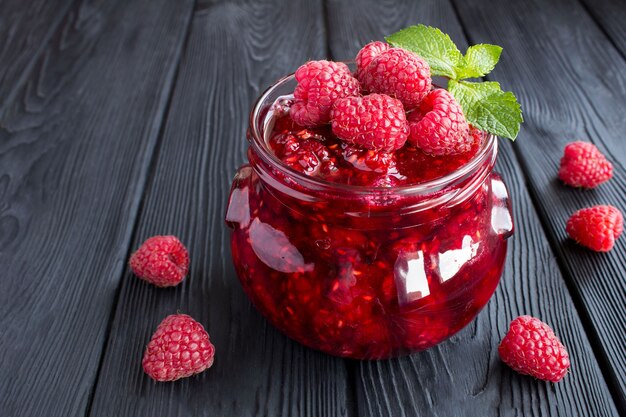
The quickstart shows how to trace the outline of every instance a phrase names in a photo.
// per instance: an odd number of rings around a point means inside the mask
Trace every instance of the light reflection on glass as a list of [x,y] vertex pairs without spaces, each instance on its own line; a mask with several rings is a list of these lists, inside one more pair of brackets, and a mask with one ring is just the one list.
[[500,203],[494,205],[491,212],[491,225],[492,229],[496,234],[509,236],[513,229],[513,223],[512,214],[509,208],[505,203],[508,199],[508,193],[506,187],[502,181],[495,180],[491,182],[492,191],[496,200]]
[[249,192],[249,188],[247,187],[233,189],[230,196],[225,218],[226,222],[238,223],[242,228],[247,227],[250,222]]
[[394,266],[394,275],[400,304],[407,303],[424,298],[430,294],[430,290],[424,265],[424,256],[423,251],[418,251],[399,254]]
[[493,206],[491,214],[491,222],[492,230],[497,234],[503,234],[509,232],[513,229],[513,223],[510,211],[507,207],[503,207]]
[[278,271],[287,273],[312,271],[314,267],[314,263],[305,263],[303,256],[293,244],[291,244],[285,233],[272,227],[271,225],[262,222],[256,217],[252,222],[249,229],[250,242],[253,250],[260,260],[269,267]]
[[439,261],[438,263],[441,282],[445,282],[455,276],[466,263],[476,256],[479,245],[479,243],[474,243],[471,236],[467,235],[463,237],[460,249],[449,250],[439,254]]

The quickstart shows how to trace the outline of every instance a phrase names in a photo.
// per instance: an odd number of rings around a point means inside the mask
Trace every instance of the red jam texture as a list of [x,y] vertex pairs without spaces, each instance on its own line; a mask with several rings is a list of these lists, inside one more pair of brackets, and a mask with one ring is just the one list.
[[[283,163],[306,175],[344,184],[390,187],[380,196],[346,192],[331,193],[311,190],[296,181],[283,166],[271,166],[251,149],[249,155],[251,165],[240,169],[233,184],[226,219],[232,230],[231,248],[235,267],[244,289],[260,312],[277,328],[300,343],[334,355],[360,359],[380,359],[422,350],[440,343],[467,325],[487,303],[495,290],[501,274],[506,253],[506,239],[513,229],[505,186],[489,167],[480,181],[469,180],[428,196],[417,197],[396,193],[394,187],[425,182],[456,170],[474,156],[476,151],[454,157],[431,157],[407,146],[391,154],[381,154],[348,146],[333,138],[328,129],[305,129],[295,125],[287,118],[279,116],[270,135],[267,146]],[[415,204],[455,194],[455,199],[414,210]]]
[[430,156],[418,149],[407,144],[394,152],[384,152],[365,149],[339,140],[332,134],[329,126],[314,128],[305,128],[294,123],[287,113],[277,117],[268,141],[269,146],[275,155],[291,168],[306,175],[331,182],[354,185],[384,187],[414,185],[444,176],[458,169],[474,157],[484,141],[484,133],[473,129],[473,134],[483,136],[475,142],[478,146],[465,153],[453,156]]

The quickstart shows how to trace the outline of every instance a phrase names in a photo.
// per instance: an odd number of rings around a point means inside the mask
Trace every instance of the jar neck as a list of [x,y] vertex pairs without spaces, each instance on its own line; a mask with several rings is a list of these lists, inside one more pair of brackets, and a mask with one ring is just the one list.
[[384,217],[390,215],[414,214],[423,211],[439,210],[453,207],[471,198],[485,182],[494,169],[497,153],[497,140],[490,138],[475,158],[455,172],[443,178],[414,186],[392,187],[377,187],[355,186],[329,182],[311,178],[292,170],[272,156],[266,148],[262,148],[251,139],[251,145],[248,156],[252,166],[264,187],[284,204],[303,202],[350,208],[345,214],[354,217]]
[[379,187],[359,186],[330,182],[307,176],[290,168],[275,157],[264,143],[260,143],[253,137],[249,138],[251,144],[248,157],[252,166],[265,185],[303,201],[337,200],[352,201],[364,200],[373,202],[363,209],[371,216],[372,209],[383,212],[387,209],[398,210],[397,205],[390,202],[402,200],[413,203],[410,208],[411,211],[436,208],[438,206],[455,204],[465,200],[482,184],[493,170],[498,150],[496,138],[490,135],[483,147],[472,160],[455,171],[443,177],[416,185],[395,187]]

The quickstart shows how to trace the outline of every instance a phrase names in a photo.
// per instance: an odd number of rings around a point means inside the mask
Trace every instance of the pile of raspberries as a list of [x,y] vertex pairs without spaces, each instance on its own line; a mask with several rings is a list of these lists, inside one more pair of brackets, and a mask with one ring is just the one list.
[[345,63],[328,61],[310,61],[299,67],[294,75],[298,83],[294,93],[294,102],[290,109],[290,117],[298,124],[305,127],[316,127],[330,123],[333,134],[342,140],[371,150],[392,151],[399,149],[407,142],[429,155],[451,155],[469,152],[478,136],[470,134],[470,128],[461,107],[447,89],[433,88],[430,68],[427,62],[416,54],[401,48],[394,48],[383,42],[377,41],[368,44],[360,50],[356,58],[357,69],[354,75]]

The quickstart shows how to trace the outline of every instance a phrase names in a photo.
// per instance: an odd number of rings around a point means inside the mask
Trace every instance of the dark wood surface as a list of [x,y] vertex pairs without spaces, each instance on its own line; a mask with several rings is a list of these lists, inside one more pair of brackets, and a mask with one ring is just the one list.
[[52,36],[59,31],[59,27],[68,16],[68,11],[72,4],[72,0],[36,0],[29,2],[27,8],[22,0],[7,0],[0,3],[0,38],[2,42],[0,49],[0,63],[6,63],[0,66],[0,110],[11,102],[20,88],[26,81],[30,72],[44,52]]
[[[190,248],[190,278],[177,288],[164,290],[145,285],[128,272],[123,275],[122,288],[92,407],[92,416],[223,416],[265,415],[278,416],[309,415],[332,416],[346,414],[347,373],[344,361],[305,348],[287,339],[272,328],[252,308],[237,280],[229,255],[229,230],[224,227],[223,214],[232,175],[245,159],[245,118],[252,102],[265,87],[303,61],[324,56],[324,38],[310,36],[323,30],[321,3],[293,0],[285,7],[255,2],[236,5],[227,3],[197,8],[177,78],[175,90],[133,240],[134,247],[150,236],[158,233],[177,234]],[[217,352],[214,367],[200,376],[170,384],[155,384],[144,376],[140,362],[146,344],[159,321],[178,310],[188,313],[208,327]],[[282,32],[275,32],[275,21],[283,21]]]
[[[626,282],[626,241],[623,237],[610,254],[593,254],[565,240],[564,223],[572,211],[590,204],[611,203],[626,213],[626,124],[623,114],[626,94],[624,2],[605,0],[505,1],[380,1],[298,0],[186,1],[141,0],[23,1],[0,0],[0,215],[0,416],[538,416],[614,416],[626,414]],[[516,226],[503,277],[495,296],[472,324],[450,340],[426,352],[390,361],[360,362],[334,358],[300,346],[278,333],[254,310],[241,289],[232,268],[223,213],[232,175],[245,160],[247,116],[252,101],[270,84],[308,59],[351,59],[363,44],[415,23],[431,24],[449,33],[458,44],[486,42],[503,45],[505,54],[492,76],[520,98],[526,121],[515,144],[501,142],[498,166],[512,195]],[[155,384],[143,374],[140,363],[144,347],[161,318],[177,311],[188,313],[206,325],[218,350],[214,367],[199,376],[169,384]],[[550,323],[571,351],[572,373],[556,385],[517,375],[499,361],[496,348],[512,317],[532,313]],[[191,276],[174,289],[156,289],[136,279],[126,268],[127,255],[151,234],[178,234],[191,251]],[[615,179],[593,191],[572,190],[554,179],[564,144],[576,138],[594,142],[614,163]]]
[[[623,110],[626,96],[626,62],[579,3],[573,0],[556,0],[545,3],[534,1],[520,1],[507,5],[496,3],[488,8],[479,9],[458,1],[459,14],[467,24],[467,32],[474,43],[497,38],[505,50],[517,52],[507,54],[501,66],[492,75],[519,94],[527,121],[515,149],[527,177],[530,192],[573,297],[578,299],[581,319],[587,323],[589,337],[595,340],[595,349],[618,403],[626,408],[626,322],[623,318],[626,304],[626,240],[617,241],[616,250],[606,254],[593,253],[567,240],[564,225],[571,213],[585,206],[610,203],[626,213],[626,141],[621,139],[626,129],[626,121]],[[574,139],[592,141],[614,162],[614,179],[602,187],[586,192],[561,185],[555,178],[559,158],[566,143]],[[560,25],[576,21],[576,31],[570,32]],[[539,78],[537,71],[529,71],[529,65],[541,69]],[[516,35],[525,30],[523,39]]]

